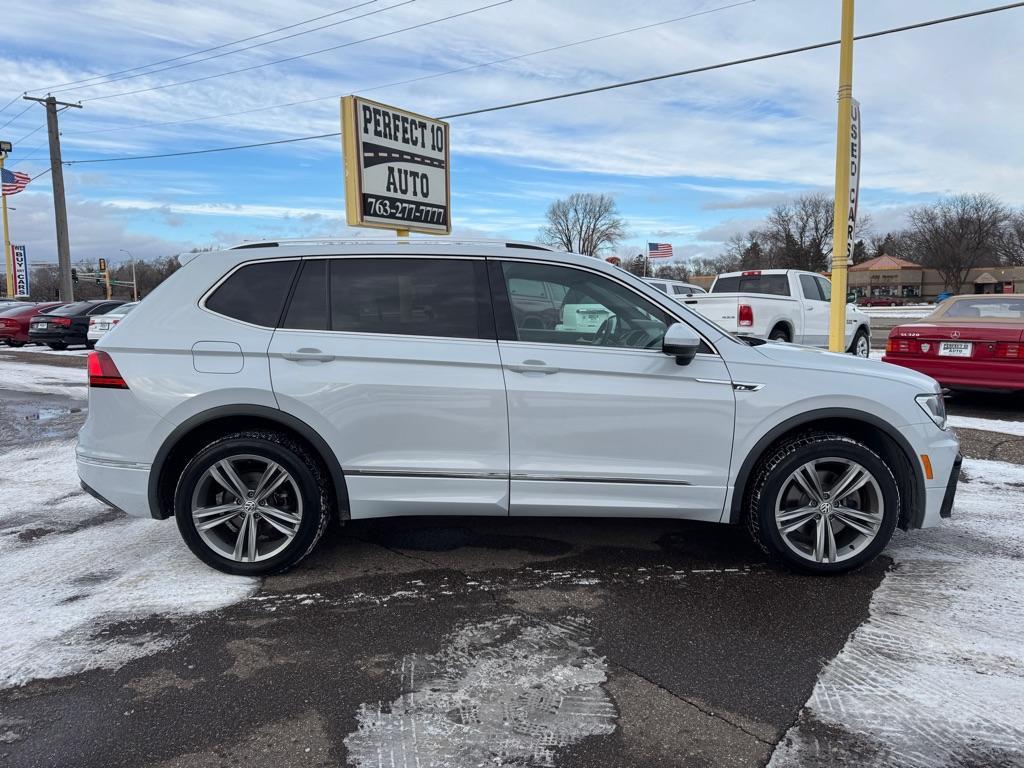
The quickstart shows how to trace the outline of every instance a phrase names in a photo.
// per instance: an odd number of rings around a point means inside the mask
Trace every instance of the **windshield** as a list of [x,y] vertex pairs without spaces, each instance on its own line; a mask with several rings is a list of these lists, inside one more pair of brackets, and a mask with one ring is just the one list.
[[711,293],[753,293],[784,296],[790,296],[788,275],[783,274],[759,275],[738,275],[719,277],[712,286]]

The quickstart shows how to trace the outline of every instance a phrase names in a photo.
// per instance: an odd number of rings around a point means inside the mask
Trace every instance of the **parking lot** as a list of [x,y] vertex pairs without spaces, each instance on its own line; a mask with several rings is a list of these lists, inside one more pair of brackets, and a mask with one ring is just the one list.
[[420,518],[355,522],[328,532],[324,546],[292,573],[260,581],[226,576],[206,568],[187,552],[172,521],[128,520],[80,492],[72,449],[86,410],[83,355],[26,351],[0,351],[0,563],[7,586],[0,598],[0,764],[16,766],[316,766],[641,765],[645,766],[870,765],[1022,765],[1024,741],[1024,532],[1019,525],[1024,474],[1024,416],[1013,398],[959,398],[949,405],[967,457],[953,518],[940,528],[897,535],[883,557],[859,572],[838,578],[809,578],[769,565],[739,529],[672,521],[559,519]]

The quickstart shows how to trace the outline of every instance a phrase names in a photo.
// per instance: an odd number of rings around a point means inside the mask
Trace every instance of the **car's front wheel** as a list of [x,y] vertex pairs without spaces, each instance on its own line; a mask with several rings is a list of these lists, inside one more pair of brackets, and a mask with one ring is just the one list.
[[856,357],[867,358],[870,356],[870,337],[867,331],[862,328],[856,332],[848,352]]
[[747,523],[754,540],[771,556],[798,570],[821,574],[841,573],[860,567],[878,555],[888,542],[896,526],[899,513],[899,490],[891,469],[879,455],[862,443],[844,435],[812,432],[782,442],[761,461],[754,473],[746,507]]
[[276,432],[246,431],[226,435],[205,446],[186,466],[177,485],[174,502],[176,522],[183,538],[194,554],[207,564],[225,573],[259,576],[282,572],[294,566],[315,547],[327,524],[331,509],[325,471],[318,460],[303,446],[286,434]]

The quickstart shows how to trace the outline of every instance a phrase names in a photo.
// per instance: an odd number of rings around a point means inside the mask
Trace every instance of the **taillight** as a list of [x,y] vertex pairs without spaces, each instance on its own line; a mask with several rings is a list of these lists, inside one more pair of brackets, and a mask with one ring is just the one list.
[[754,322],[752,306],[745,304],[738,304],[738,325],[742,327],[752,327]]
[[742,276],[759,276],[763,273],[759,270],[750,270],[742,272]]
[[1000,342],[995,345],[994,357],[1002,359],[1019,360],[1024,360],[1024,344],[1018,343]]
[[88,324],[91,328],[96,322],[96,318],[94,317],[90,317],[88,323]]
[[87,367],[90,387],[128,389],[128,386],[122,377],[109,354],[103,351],[93,351],[89,353]]
[[65,317],[56,317],[47,319],[54,325],[63,326],[67,327],[71,326],[72,322],[71,318]]
[[[886,353],[898,353],[907,354],[920,352],[928,352],[930,349],[921,348],[917,340],[908,338],[895,337],[891,337],[887,340],[886,349]],[[930,348],[931,345],[926,345]]]

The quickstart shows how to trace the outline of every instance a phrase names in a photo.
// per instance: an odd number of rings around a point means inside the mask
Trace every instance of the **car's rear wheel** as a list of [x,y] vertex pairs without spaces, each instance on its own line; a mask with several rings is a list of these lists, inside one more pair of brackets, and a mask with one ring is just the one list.
[[858,568],[877,556],[890,540],[898,519],[899,490],[892,472],[881,457],[864,444],[843,435],[815,432],[784,441],[762,460],[754,474],[746,508],[748,527],[755,541],[771,556],[798,570],[821,574],[840,573]]
[[870,356],[870,338],[868,332],[861,328],[856,333],[852,341],[848,352],[853,355],[858,357],[867,358]]
[[790,337],[788,331],[784,326],[777,326],[769,333],[769,340],[773,341],[790,342]]
[[20,348],[24,346],[25,342],[8,339],[5,343],[10,347],[16,348]]
[[276,432],[248,431],[224,436],[204,447],[184,469],[175,492],[175,515],[179,531],[194,554],[207,564],[225,573],[259,576],[282,572],[292,567],[312,551],[326,527],[330,514],[330,503],[325,472],[319,461],[288,435]]
[[62,342],[50,342],[46,345],[52,350],[57,351],[61,351],[67,349],[67,344]]

